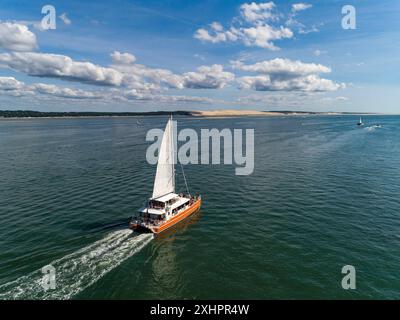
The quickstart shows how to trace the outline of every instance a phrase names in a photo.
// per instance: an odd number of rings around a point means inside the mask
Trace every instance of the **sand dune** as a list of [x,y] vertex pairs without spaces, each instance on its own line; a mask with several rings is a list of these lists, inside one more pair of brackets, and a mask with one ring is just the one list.
[[268,112],[252,110],[207,110],[205,111],[193,111],[192,114],[193,116],[206,117],[222,117],[241,116],[278,116],[283,115],[283,113],[277,112]]

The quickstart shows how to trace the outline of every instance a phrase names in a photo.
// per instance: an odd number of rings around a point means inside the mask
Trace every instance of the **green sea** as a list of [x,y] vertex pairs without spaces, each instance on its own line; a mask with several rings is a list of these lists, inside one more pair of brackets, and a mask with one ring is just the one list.
[[[201,211],[176,227],[155,238],[150,234],[136,234],[127,229],[128,219],[151,194],[156,167],[146,162],[146,132],[152,128],[164,128],[167,117],[47,119],[0,120],[0,299],[374,299],[400,299],[400,116],[365,116],[363,128],[356,127],[357,116],[333,116],[250,117],[215,119],[178,117],[178,128],[209,128],[255,129],[255,165],[253,175],[235,176],[235,165],[186,165],[185,172],[191,192],[201,194],[203,199]],[[353,265],[356,270],[356,290],[344,290],[341,285],[344,265]],[[41,286],[42,266],[51,265],[55,270],[56,288],[46,290]],[[184,190],[182,177],[178,167],[177,188]],[[380,123],[382,128],[373,128],[375,123]]]

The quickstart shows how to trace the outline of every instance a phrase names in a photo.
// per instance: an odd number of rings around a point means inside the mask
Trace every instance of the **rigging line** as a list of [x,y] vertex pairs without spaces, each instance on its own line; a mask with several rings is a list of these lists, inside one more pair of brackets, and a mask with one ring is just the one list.
[[180,164],[182,171],[185,184],[187,191],[189,195],[190,196],[191,196],[190,193],[187,183],[186,177],[185,176],[183,166],[181,162]]

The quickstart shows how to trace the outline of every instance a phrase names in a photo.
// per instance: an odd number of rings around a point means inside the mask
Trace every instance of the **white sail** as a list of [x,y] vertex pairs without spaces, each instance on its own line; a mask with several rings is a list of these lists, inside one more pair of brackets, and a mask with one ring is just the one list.
[[157,198],[167,194],[175,191],[175,184],[174,161],[174,150],[173,129],[173,125],[172,118],[170,118],[166,126],[162,140],[159,152],[158,161],[154,185],[152,198]]

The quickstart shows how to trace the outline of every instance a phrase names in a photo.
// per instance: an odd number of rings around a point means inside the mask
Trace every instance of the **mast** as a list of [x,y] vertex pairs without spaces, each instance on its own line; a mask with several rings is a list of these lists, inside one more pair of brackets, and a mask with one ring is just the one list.
[[170,134],[171,147],[172,163],[172,179],[173,191],[175,194],[175,147],[174,134],[173,117],[171,113],[170,118],[170,127],[171,125]]

